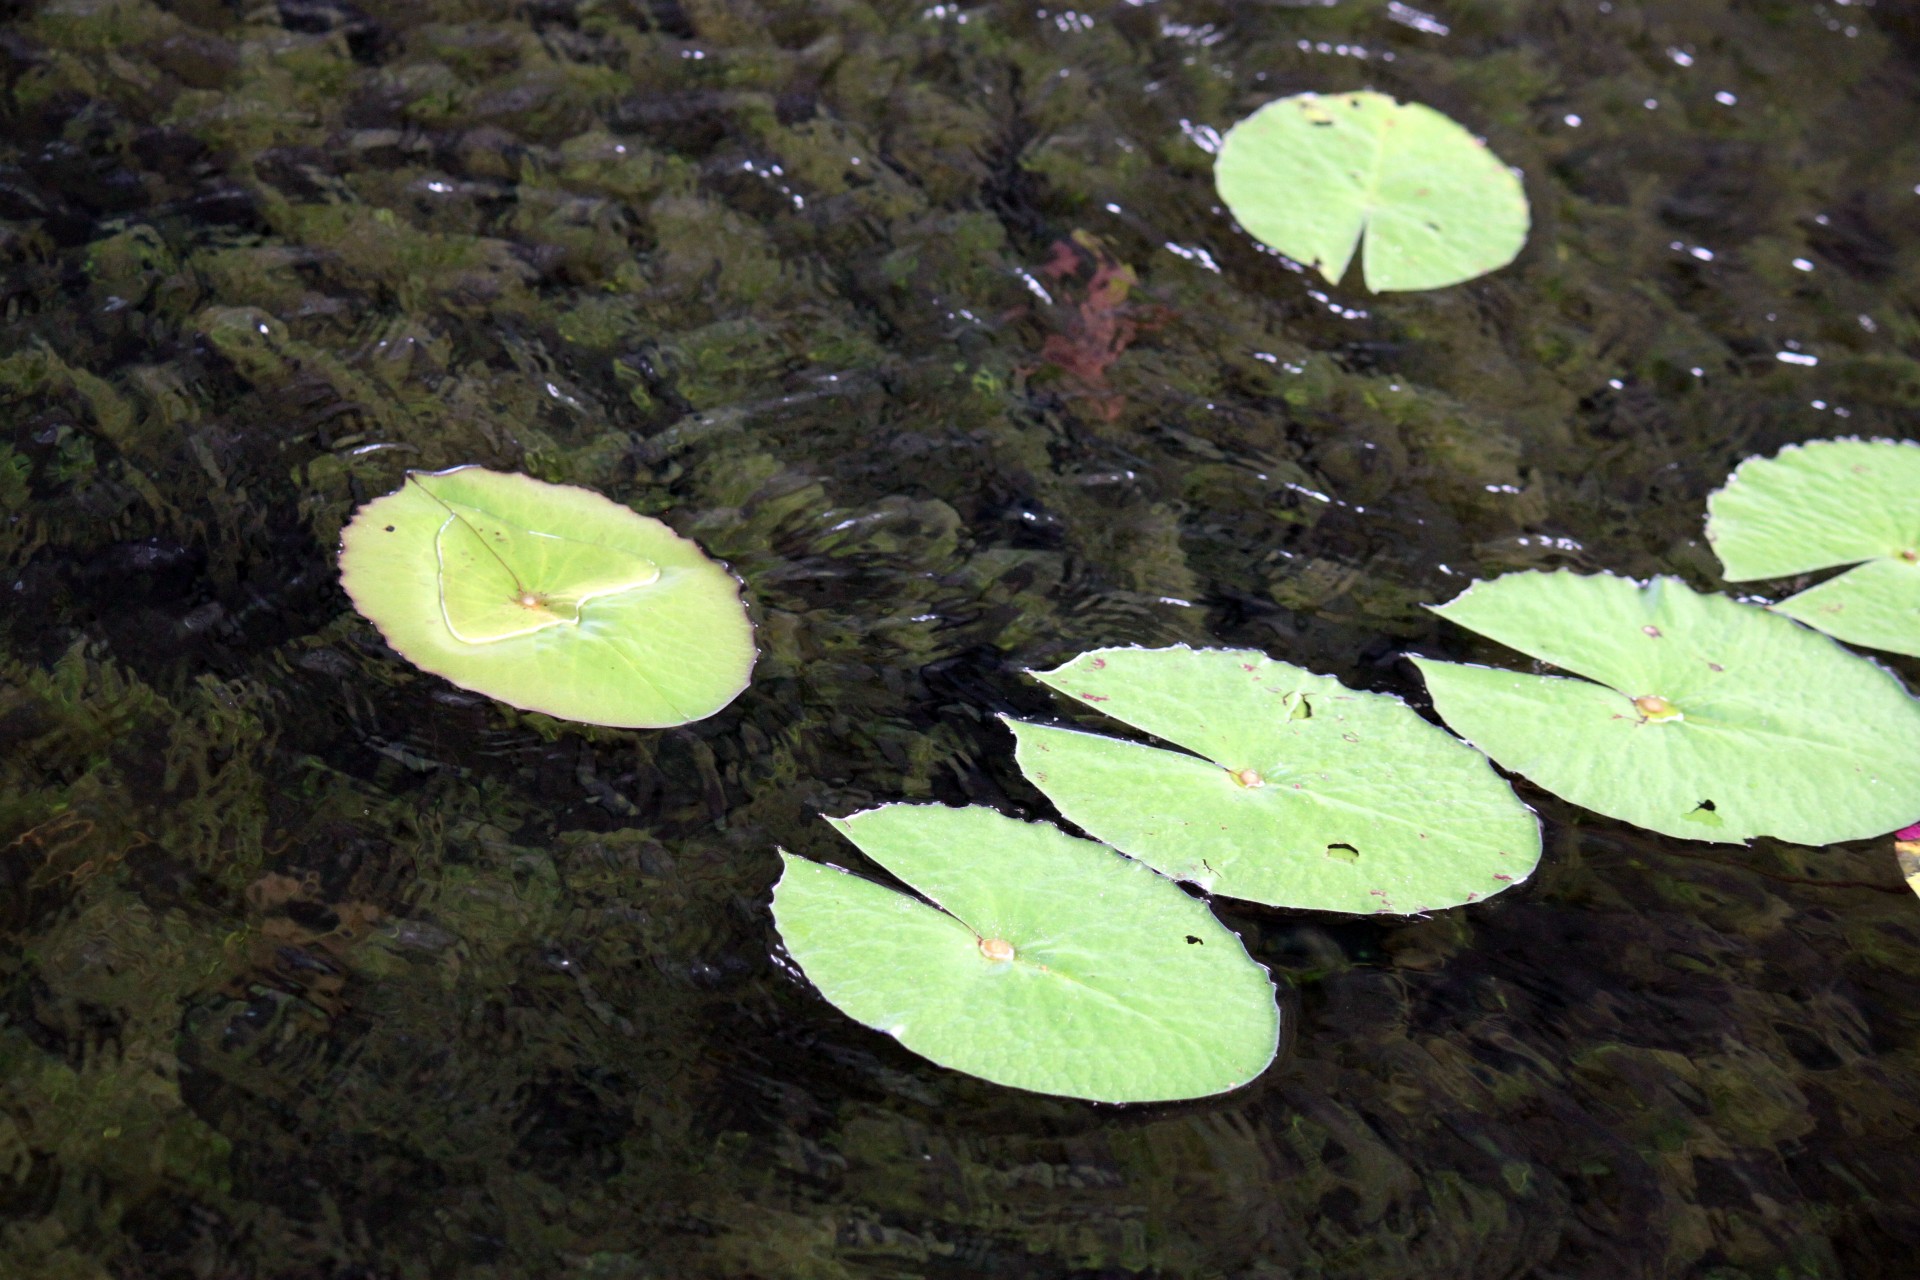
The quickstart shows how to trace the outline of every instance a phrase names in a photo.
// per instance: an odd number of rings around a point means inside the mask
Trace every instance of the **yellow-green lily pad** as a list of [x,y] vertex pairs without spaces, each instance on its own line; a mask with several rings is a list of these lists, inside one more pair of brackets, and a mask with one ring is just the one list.
[[1177,751],[1070,729],[1011,721],[1020,769],[1073,824],[1165,874],[1219,894],[1290,908],[1360,913],[1419,914],[1485,899],[1525,879],[1539,862],[1539,821],[1481,755],[1389,695],[1361,691],[1252,650],[1108,648],[1091,651],[1034,677],[1070,697],[1185,750]]
[[1484,143],[1439,111],[1372,91],[1328,95],[1304,93],[1270,102],[1227,132],[1215,164],[1216,187],[1240,225],[1263,243],[1339,282],[1358,247],[1367,287],[1375,292],[1440,288],[1482,275],[1511,263],[1526,241],[1531,216],[1520,180]]
[[1732,844],[1763,835],[1813,845],[1877,836],[1920,818],[1920,706],[1890,672],[1785,617],[1662,577],[1644,584],[1610,575],[1526,572],[1477,583],[1435,611],[1451,621],[1570,673],[1562,677],[1416,658],[1439,714],[1454,730],[1498,763],[1577,805],[1671,836]]
[[1242,1086],[1266,1069],[1278,1049],[1279,1013],[1271,980],[1234,934],[1174,883],[1104,846],[978,807],[894,804],[830,821],[866,854],[922,896],[918,898],[829,866],[788,855],[772,901],[776,924],[789,953],[825,998],[844,1012],[941,1066],[1030,1091],[1109,1102],[1162,1101],[1211,1095]]
[[677,725],[713,715],[746,688],[755,656],[752,631],[733,575],[663,524],[588,490],[470,466],[434,473],[411,472],[400,489],[362,506],[342,533],[341,582],[358,610],[376,624],[390,645],[417,667],[516,707],[587,723],[633,728]]
[[1907,441],[1841,439],[1786,446],[1773,458],[1748,458],[1708,500],[1707,536],[1731,582],[1778,578],[1842,566],[1854,567],[1773,605],[1774,609],[1851,644],[1920,657],[1920,445]]

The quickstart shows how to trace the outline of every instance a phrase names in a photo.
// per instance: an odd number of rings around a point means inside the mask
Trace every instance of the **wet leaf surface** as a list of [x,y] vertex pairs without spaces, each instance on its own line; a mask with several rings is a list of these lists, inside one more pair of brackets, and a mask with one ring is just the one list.
[[1509,264],[1525,244],[1530,216],[1521,180],[1468,131],[1433,108],[1371,91],[1336,95],[1306,93],[1272,101],[1229,131],[1220,145],[1215,175],[1222,200],[1253,237],[1339,284],[1357,251],[1367,287],[1377,292],[1437,288],[1461,283]]
[[1742,843],[1762,834],[1815,846],[1882,834],[1920,818],[1920,706],[1890,672],[1773,613],[1661,577],[1644,584],[1615,576],[1520,573],[1476,584],[1434,612],[1569,674],[1527,674],[1481,666],[1414,659],[1446,724],[1502,765],[1576,804],[1681,839]]
[[1485,899],[1527,878],[1540,857],[1539,823],[1480,754],[1424,720],[1395,698],[1357,690],[1250,650],[1175,649],[1096,649],[1035,677],[1071,699],[1182,749],[1174,751],[1065,728],[1011,721],[1021,770],[1076,826],[1167,874],[1223,896],[1300,909],[1412,915]]
[[922,896],[917,899],[832,867],[787,855],[773,901],[776,924],[788,952],[824,996],[842,1011],[945,1067],[1020,1089],[1107,1102],[1170,1101],[1223,1093],[1250,1083],[1272,1062],[1280,1037],[1272,983],[1231,932],[1174,883],[1101,845],[975,806],[891,805],[831,821],[868,856]]
[[358,610],[380,627],[383,638],[417,667],[517,707],[585,723],[625,727],[665,728],[710,716],[732,701],[748,682],[756,651],[735,578],[667,526],[581,488],[548,484],[520,475],[466,467],[435,473],[409,472],[398,490],[359,508],[341,534],[340,581]]
[[1920,490],[1920,446],[1900,441],[1824,440],[1787,448],[1774,457],[1749,459],[1709,498],[1707,535],[1732,582],[1779,578],[1846,565],[1852,568],[1780,601],[1774,609],[1849,643],[1911,655],[1920,653]]

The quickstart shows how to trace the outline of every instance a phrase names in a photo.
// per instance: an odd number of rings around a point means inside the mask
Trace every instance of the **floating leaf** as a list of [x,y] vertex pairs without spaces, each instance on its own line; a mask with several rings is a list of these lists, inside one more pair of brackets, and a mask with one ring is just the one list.
[[725,706],[745,687],[756,654],[735,578],[668,527],[590,491],[471,466],[435,473],[411,473],[399,490],[362,506],[342,533],[341,578],[348,595],[397,651],[418,667],[512,705],[572,720],[622,727],[664,727],[703,718]]
[[1878,835],[1920,818],[1920,708],[1890,673],[1783,617],[1662,578],[1643,585],[1613,576],[1527,572],[1475,584],[1436,612],[1464,627],[1586,679],[1544,676],[1416,658],[1446,724],[1503,765],[1576,804],[1667,835],[1734,844],[1762,834],[1813,845]]
[[1224,895],[1286,907],[1362,913],[1417,913],[1482,899],[1525,878],[1537,863],[1541,847],[1538,822],[1482,757],[1390,696],[1362,692],[1251,650],[1195,650],[1182,646],[1164,649],[1117,648],[1092,651],[1035,678],[1118,719],[1197,755],[1075,731],[1012,721],[1020,767],[1071,822],[1166,874]]
[[1788,446],[1773,458],[1753,458],[1742,463],[1722,488],[1709,497],[1707,534],[1731,582],[1778,578],[1845,565],[1858,566],[1771,607],[1851,644],[1920,656],[1920,444],[1842,439]]
[[1029,824],[976,806],[888,805],[831,822],[866,854],[928,899],[923,901],[845,872],[789,855],[772,901],[777,927],[790,954],[826,998],[844,1012],[943,1066],[1027,1090],[1111,1102],[1155,1101],[1211,1095],[1243,1085],[1261,1073],[1276,1054],[1279,1015],[1270,978],[1204,905],[1144,866],[1045,824]]
[[1374,291],[1437,289],[1505,267],[1524,246],[1530,214],[1521,181],[1477,137],[1434,109],[1369,91],[1334,95],[1307,93],[1272,101],[1228,131],[1215,164],[1216,189],[1237,220],[1258,240],[1340,282],[1363,235],[1362,264],[1367,286]]

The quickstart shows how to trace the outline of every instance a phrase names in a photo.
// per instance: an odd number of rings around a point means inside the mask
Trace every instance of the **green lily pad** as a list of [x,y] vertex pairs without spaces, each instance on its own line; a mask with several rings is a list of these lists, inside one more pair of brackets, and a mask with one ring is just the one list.
[[1731,582],[1778,578],[1846,565],[1857,566],[1771,607],[1846,642],[1920,657],[1920,445],[1902,441],[1842,439],[1788,446],[1775,457],[1748,459],[1708,501],[1707,534]]
[[1339,282],[1360,244],[1365,282],[1375,292],[1440,288],[1483,275],[1511,263],[1526,241],[1531,216],[1521,181],[1482,141],[1434,109],[1371,91],[1331,95],[1304,93],[1270,102],[1227,132],[1215,163],[1216,187],[1236,219],[1259,241]]
[[777,928],[791,956],[825,997],[845,1013],[942,1066],[1030,1091],[1110,1102],[1160,1101],[1218,1094],[1249,1082],[1267,1067],[1277,1050],[1279,1014],[1271,981],[1234,935],[1177,885],[1100,845],[977,807],[889,805],[830,822],[865,853],[927,899],[911,897],[849,873],[787,854],[772,902]]
[[1660,577],[1644,585],[1613,576],[1526,572],[1478,583],[1435,611],[1451,621],[1585,679],[1538,675],[1416,658],[1445,723],[1505,767],[1576,804],[1656,832],[1732,844],[1763,835],[1814,845],[1878,835],[1920,818],[1920,707],[1889,672],[1786,618]]
[[590,491],[473,466],[435,473],[412,472],[399,490],[361,506],[342,533],[341,582],[359,611],[375,623],[394,650],[422,669],[517,707],[576,721],[621,727],[666,727],[704,718],[724,707],[746,687],[755,656],[752,633],[734,577],[666,526]]
[[1539,822],[1483,758],[1391,696],[1360,691],[1251,650],[1195,650],[1180,646],[1164,649],[1114,648],[1091,651],[1035,678],[1101,712],[1196,754],[1012,720],[1020,769],[1071,821],[1093,836],[1171,876],[1223,895],[1284,907],[1358,913],[1419,913],[1486,898],[1530,875],[1540,855]]

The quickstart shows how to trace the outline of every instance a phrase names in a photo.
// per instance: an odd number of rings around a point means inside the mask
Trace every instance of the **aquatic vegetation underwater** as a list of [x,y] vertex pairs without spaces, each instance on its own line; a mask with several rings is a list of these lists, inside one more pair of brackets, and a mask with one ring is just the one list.
[[[1762,836],[1747,850],[1647,833],[1514,781],[1544,823],[1538,869],[1489,901],[1422,918],[1332,917],[1216,898],[1215,915],[1277,983],[1279,1056],[1253,1086],[1202,1101],[1112,1109],[1018,1092],[940,1069],[828,1007],[786,964],[766,904],[785,849],[817,863],[854,857],[819,817],[905,799],[1046,815],[1001,719],[1042,724],[1068,705],[1026,677],[1096,647],[1248,648],[1428,711],[1410,655],[1515,668],[1526,661],[1422,608],[1509,573],[1546,569],[1722,586],[1702,504],[1741,460],[1819,437],[1908,435],[1920,395],[1911,113],[1920,38],[1902,6],[1228,6],[1181,0],[1080,10],[718,0],[228,6],[189,0],[32,0],[0,10],[0,507],[9,609],[0,613],[0,1255],[22,1275],[876,1276],[880,1275],[1897,1276],[1919,1229],[1920,932],[1885,838],[1814,849]],[[657,733],[567,724],[450,686],[401,660],[337,587],[332,554],[353,511],[421,472],[468,464],[591,489],[695,542],[744,580],[760,652],[752,685],[716,715]],[[1271,99],[1369,89],[1435,107],[1524,173],[1533,225],[1511,265],[1446,290],[1376,293],[1335,285],[1239,231],[1212,185],[1219,139]],[[1817,583],[1799,569],[1761,589],[1781,601]]]

